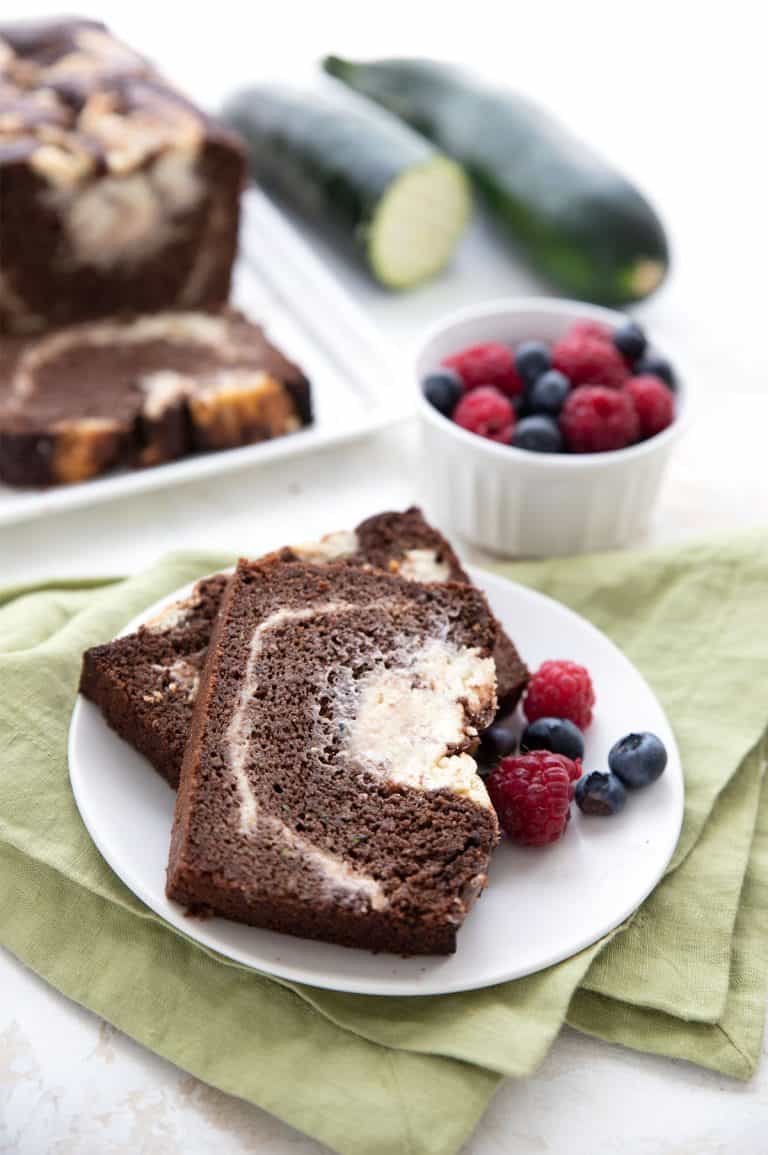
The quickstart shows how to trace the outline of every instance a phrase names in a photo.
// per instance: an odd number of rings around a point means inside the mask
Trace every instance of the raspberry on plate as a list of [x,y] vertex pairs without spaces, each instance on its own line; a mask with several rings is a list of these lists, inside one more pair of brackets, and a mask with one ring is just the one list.
[[481,386],[465,394],[458,403],[453,413],[453,420],[463,428],[478,435],[503,444],[509,444],[511,440],[516,418],[514,409],[510,401],[496,388],[489,386]]
[[585,334],[583,330],[572,329],[552,347],[552,365],[571,381],[572,386],[587,384],[619,388],[628,377],[630,372],[621,354],[610,340],[610,335],[599,337],[590,332]]
[[639,439],[640,423],[631,395],[627,392],[598,385],[593,386],[583,385],[573,390],[566,399],[560,417],[560,427],[569,451],[576,453],[592,453],[623,449]]
[[647,438],[653,436],[668,427],[674,419],[674,397],[667,385],[657,377],[650,375],[645,375],[630,378],[623,387],[623,391],[631,398],[639,420],[642,437]]
[[585,729],[592,721],[592,708],[595,703],[595,695],[589,672],[582,666],[569,660],[551,660],[544,662],[530,678],[523,706],[528,721],[533,722],[540,718],[553,718],[568,719],[581,730]]
[[575,784],[581,773],[581,765],[561,755],[545,751],[536,751],[502,759],[486,780],[488,791],[503,830],[514,841],[525,845],[540,846],[557,841],[564,833],[570,817],[570,806]]
[[511,348],[501,343],[486,343],[472,346],[444,359],[441,364],[456,371],[461,378],[467,391],[482,386],[494,385],[510,398],[523,392],[523,383],[516,369]]

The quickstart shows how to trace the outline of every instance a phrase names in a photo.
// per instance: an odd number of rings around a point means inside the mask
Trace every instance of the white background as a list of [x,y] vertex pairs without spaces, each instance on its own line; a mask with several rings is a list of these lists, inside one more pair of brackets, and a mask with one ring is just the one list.
[[[615,161],[649,193],[669,225],[675,252],[675,271],[664,289],[639,312],[659,340],[681,354],[698,395],[696,424],[677,457],[648,535],[654,541],[768,521],[768,333],[766,329],[766,95],[765,40],[759,4],[621,3],[382,3],[220,3],[84,3],[82,13],[104,18],[200,100],[214,105],[236,84],[265,76],[303,76],[323,52],[354,55],[420,54],[462,59],[534,96]],[[321,1148],[268,1116],[192,1080],[53,993],[12,959],[0,959],[0,1150],[25,1155],[245,1155],[250,1152],[307,1155]],[[0,580],[4,582],[62,574],[127,572],[170,548],[189,546],[252,552],[356,521],[369,513],[415,500],[416,432],[407,424],[364,444],[270,467],[0,532]],[[473,1155],[594,1155],[622,1148],[629,1155],[765,1155],[768,1130],[768,1063],[746,1087],[694,1068],[599,1044],[566,1031],[535,1078],[503,1087],[466,1150]],[[395,299],[370,289],[352,272],[340,274],[396,346],[413,341],[423,323],[447,308],[501,288],[495,275],[484,286],[482,269],[468,267],[476,248],[467,246],[452,277],[426,291]],[[50,8],[33,0],[6,1],[2,18],[44,16]],[[526,283],[510,261],[510,293]]]

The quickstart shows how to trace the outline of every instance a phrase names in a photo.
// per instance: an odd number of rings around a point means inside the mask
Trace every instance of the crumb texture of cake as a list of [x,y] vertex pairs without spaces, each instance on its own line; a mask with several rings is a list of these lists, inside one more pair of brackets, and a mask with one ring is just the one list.
[[227,300],[238,235],[239,200],[245,177],[244,154],[239,139],[214,122],[163,80],[151,64],[94,20],[70,19],[0,24],[0,250],[4,253],[0,275],[0,332],[24,334],[112,313],[215,307]]
[[260,562],[241,562],[226,591],[208,653],[182,769],[169,861],[168,895],[178,901],[259,926],[347,945],[407,953],[449,953],[455,949],[456,932],[486,881],[489,857],[498,835],[497,821],[469,750],[495,713],[494,619],[481,592],[462,584],[425,585],[339,561],[320,566],[283,555]]
[[178,786],[180,768],[190,727],[193,706],[212,630],[228,578],[223,574],[199,582],[190,597],[169,607],[134,633],[88,650],[84,654],[80,685],[80,692],[99,707],[112,728],[150,761],[173,788]]
[[[454,549],[442,534],[427,521],[419,507],[411,507],[403,512],[392,511],[375,515],[359,525],[356,532],[359,556],[371,564],[409,579],[428,582],[441,581],[471,582]],[[529,673],[514,644],[500,627],[494,654],[497,670],[499,704],[506,710],[512,709],[520,699],[528,681]]]
[[[161,740],[166,731],[164,716],[168,700],[153,646],[147,644],[154,632],[176,631],[174,645],[178,645],[187,620],[187,602],[173,604],[135,634],[129,648],[135,672],[123,682],[123,694],[128,701],[136,701],[137,707],[130,712],[132,731],[126,726],[125,702],[112,694],[111,647],[123,650],[129,639],[118,639],[85,654],[99,653],[99,663],[90,662],[89,676],[81,688],[100,707],[108,723],[149,758],[153,765],[174,785],[178,782],[184,746],[176,744],[168,750]],[[449,565],[451,579],[469,582],[448,542],[426,522],[420,510],[412,508],[401,513],[389,512],[370,518],[354,531],[343,531],[327,534],[316,542],[290,547],[286,555],[319,564],[341,560],[353,565],[374,565],[388,572],[401,568],[401,560],[412,550],[427,550],[438,566]],[[494,652],[499,700],[521,692],[529,675],[511,640],[499,626]],[[208,604],[211,611],[203,623],[199,617],[192,620],[193,639],[183,651],[207,648],[218,608],[218,601],[213,606],[214,591],[223,592],[225,579],[220,577],[217,584],[207,583]],[[170,732],[189,733],[196,688],[190,685],[188,698],[173,697],[174,728]],[[155,697],[150,705],[143,700],[149,684]]]
[[0,350],[0,480],[13,485],[44,486],[82,481],[118,466],[139,467],[161,464],[195,452],[232,448],[290,433],[311,421],[310,386],[302,371],[268,341],[262,329],[231,308],[216,313],[184,312],[82,323],[32,339],[9,339]]

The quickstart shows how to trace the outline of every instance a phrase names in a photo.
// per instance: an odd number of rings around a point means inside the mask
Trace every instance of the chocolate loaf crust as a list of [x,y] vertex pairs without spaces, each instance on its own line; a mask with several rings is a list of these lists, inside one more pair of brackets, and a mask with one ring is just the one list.
[[[143,753],[174,789],[178,784],[184,746],[175,737],[189,732],[195,695],[180,695],[172,688],[173,678],[166,670],[176,657],[207,648],[226,580],[223,574],[204,583],[206,614],[193,617],[190,639],[185,638],[185,621],[196,601],[196,595],[169,608],[165,620],[169,630],[165,663],[157,655],[157,639],[147,636],[147,626],[141,627],[137,633],[85,651],[80,691],[100,708],[110,726]],[[356,531],[331,534],[312,544],[291,548],[292,556],[317,562],[339,560],[354,565],[372,564],[388,572],[396,572],[410,549],[432,549],[439,565],[449,560],[451,580],[469,581],[449,543],[426,521],[419,509],[412,507],[403,512],[386,512],[367,519]],[[511,641],[500,627],[494,647],[499,701],[510,692],[509,669],[523,672],[515,683],[521,693],[528,673]],[[508,646],[514,658],[505,665],[502,660]],[[155,634],[162,626],[162,622],[154,625]]]
[[263,562],[241,562],[226,591],[208,653],[184,759],[169,857],[168,894],[177,901],[270,929],[351,946],[402,953],[451,953],[455,948],[456,932],[486,880],[489,856],[499,834],[494,813],[468,752],[495,711],[495,673],[491,654],[497,627],[481,592],[459,584],[426,585],[338,562],[321,565],[298,561],[287,551]]
[[232,448],[292,432],[312,420],[310,385],[302,371],[268,341],[262,329],[231,308],[212,313],[182,312],[92,322],[57,330],[36,339],[9,339],[0,343],[0,479],[8,484],[42,486],[82,481],[118,466],[141,467],[164,463],[195,452]]
[[162,79],[150,63],[110,34],[97,20],[67,19],[0,25],[0,252],[0,332],[23,334],[110,314],[218,307],[227,300],[237,243],[240,195],[245,179],[244,153],[238,138],[210,119]]

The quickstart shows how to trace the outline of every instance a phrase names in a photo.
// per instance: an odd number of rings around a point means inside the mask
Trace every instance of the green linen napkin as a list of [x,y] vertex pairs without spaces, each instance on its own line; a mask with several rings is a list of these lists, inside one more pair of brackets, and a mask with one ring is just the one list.
[[503,1075],[529,1075],[543,1058],[565,1020],[584,1032],[634,1047],[693,1061],[747,1079],[758,1062],[768,967],[768,787],[764,787],[768,631],[762,629],[768,585],[768,533],[742,539],[652,552],[505,566],[508,576],[547,592],[585,614],[617,641],[649,679],[668,712],[679,741],[686,775],[686,816],[680,844],[668,874],[630,923],[580,955],[539,974],[487,990],[434,998],[389,999],[342,995],[269,979],[216,956],[185,939],[142,906],[101,860],[80,822],[67,781],[66,738],[82,649],[109,637],[150,602],[230,559],[177,554],[127,581],[50,584],[0,592],[0,936],[9,949],[63,993],[93,1010],[145,1045],[212,1085],[251,1100],[346,1155],[451,1155],[471,1131]]

